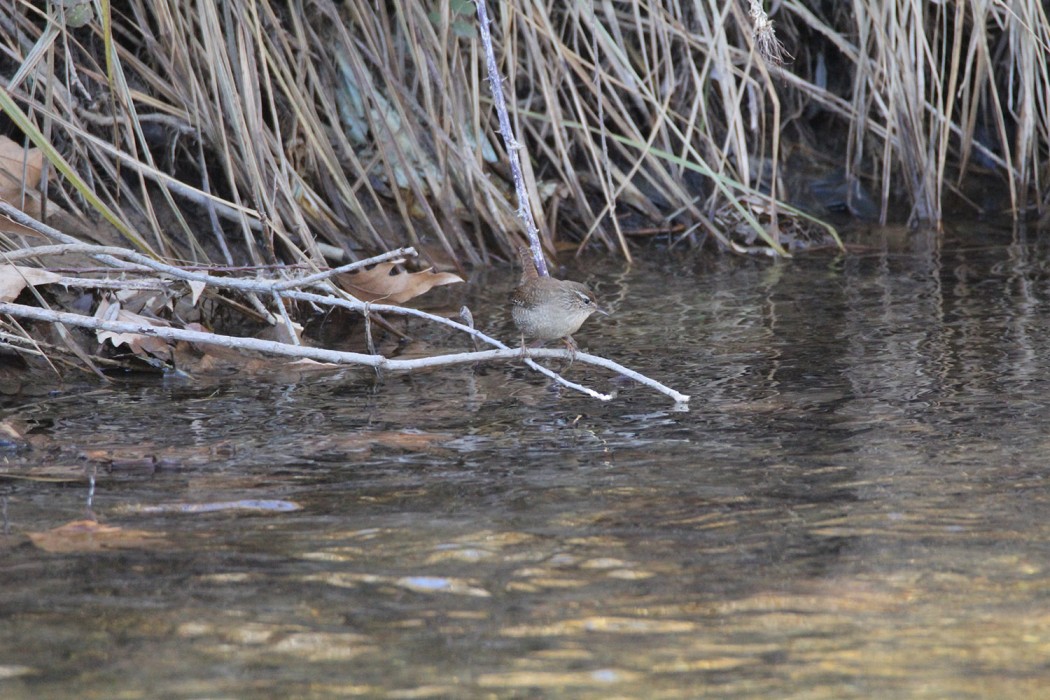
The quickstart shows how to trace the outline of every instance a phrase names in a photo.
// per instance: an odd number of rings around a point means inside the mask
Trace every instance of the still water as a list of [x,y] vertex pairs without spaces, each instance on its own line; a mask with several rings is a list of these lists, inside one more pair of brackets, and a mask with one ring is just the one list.
[[[5,398],[6,416],[22,421],[33,447],[5,453],[0,469],[4,519],[0,543],[0,698],[941,698],[1040,697],[1050,686],[1050,268],[1050,248],[1014,236],[991,242],[915,235],[903,246],[775,261],[652,254],[629,270],[604,262],[569,274],[592,283],[613,316],[590,320],[576,336],[582,347],[644,372],[693,397],[689,411],[676,411],[668,398],[578,363],[566,375],[619,396],[608,405],[562,390],[515,364],[455,368],[411,376],[350,372],[293,378],[147,379]],[[448,295],[451,304],[470,303],[479,326],[513,338],[503,300],[512,280],[498,271]],[[464,349],[460,339],[417,327],[432,346]],[[105,531],[55,530],[94,516]]]

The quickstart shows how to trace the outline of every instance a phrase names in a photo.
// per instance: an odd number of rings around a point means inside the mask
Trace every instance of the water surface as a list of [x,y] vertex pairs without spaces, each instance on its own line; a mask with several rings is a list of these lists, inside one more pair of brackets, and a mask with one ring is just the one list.
[[[0,488],[5,514],[0,546],[0,696],[7,698],[565,697],[582,698],[942,698],[1035,697],[1050,684],[1050,501],[1045,477],[1050,446],[1050,257],[1046,248],[1016,237],[978,244],[951,233],[943,240],[917,234],[906,248],[778,262],[653,254],[627,271],[610,262],[570,273],[593,284],[614,316],[589,321],[576,338],[582,345],[693,395],[689,412],[676,411],[667,398],[577,363],[566,375],[619,396],[607,404],[555,389],[519,365],[491,365],[382,377],[360,372],[285,378],[124,379],[115,386],[79,385],[36,397],[8,396],[3,405],[29,432],[32,448],[5,452]],[[513,338],[503,301],[511,279],[497,271],[449,297],[471,305],[480,326]],[[78,535],[54,529],[92,517],[109,530]],[[429,344],[464,349],[458,338],[418,328]]]

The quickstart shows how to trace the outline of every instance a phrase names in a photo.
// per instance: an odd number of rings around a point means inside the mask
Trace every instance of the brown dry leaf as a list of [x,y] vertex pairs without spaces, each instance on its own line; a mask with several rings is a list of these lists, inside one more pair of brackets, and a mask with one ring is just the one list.
[[[99,330],[96,334],[99,342],[103,343],[109,340],[115,348],[125,343],[133,353],[142,357],[151,356],[166,360],[170,359],[172,350],[167,340],[145,334],[131,333],[121,333]],[[170,325],[160,319],[150,318],[124,310],[117,304],[103,300],[96,311],[95,318],[151,326],[167,326]]]
[[0,267],[0,301],[7,302],[16,299],[26,285],[35,286],[57,282],[62,276],[44,269],[7,264]]
[[[42,235],[30,228],[21,224],[16,223],[5,216],[0,215],[0,233],[11,235],[33,236],[42,237]],[[34,211],[39,213],[39,207],[37,206]],[[35,213],[25,212],[28,213],[35,218]],[[33,210],[33,207],[27,207],[25,208]]]
[[388,262],[376,265],[372,268],[338,275],[336,279],[340,287],[362,301],[398,304],[428,292],[432,287],[463,282],[462,278],[455,274],[446,272],[436,272],[432,269],[411,273],[398,268],[397,264]]
[[0,199],[14,205],[18,206],[22,198],[23,189],[28,190],[36,189],[39,185],[43,166],[43,153],[37,148],[25,150],[21,145],[5,136],[0,136]]
[[[274,325],[264,327],[255,337],[262,340],[273,340],[281,343],[298,345],[301,344],[303,327],[302,325],[293,321],[289,324],[279,322]],[[288,329],[290,324],[291,330]]]
[[141,314],[147,313],[155,315],[172,310],[173,290],[160,291],[156,290],[140,290],[127,289],[116,291],[110,299],[120,304],[121,309],[132,313]]
[[5,419],[0,424],[0,448],[9,451],[22,450],[29,446],[28,440],[25,435],[25,426],[10,419]]
[[[14,206],[33,218],[39,219],[41,215],[41,199],[39,192],[44,162],[43,152],[38,148],[24,149],[22,145],[4,136],[0,136],[0,200]],[[14,222],[5,216],[0,216],[0,232],[15,235],[43,236],[31,228]],[[47,206],[51,217],[62,210],[53,201]]]
[[189,280],[187,283],[191,291],[191,304],[195,307],[206,286],[205,282]]
[[108,526],[89,520],[80,520],[71,522],[48,531],[36,533],[32,532],[27,534],[35,546],[45,551],[55,553],[73,553],[94,552],[111,549],[150,548],[166,544],[162,534],[139,530],[128,530],[118,527]]

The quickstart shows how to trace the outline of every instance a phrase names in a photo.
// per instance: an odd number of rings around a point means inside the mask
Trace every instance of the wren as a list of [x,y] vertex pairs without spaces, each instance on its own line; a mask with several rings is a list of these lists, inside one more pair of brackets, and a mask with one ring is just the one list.
[[538,275],[529,250],[519,246],[518,253],[523,269],[520,282],[511,295],[512,317],[523,338],[529,338],[541,342],[563,338],[570,352],[575,352],[576,345],[571,336],[578,330],[586,319],[595,313],[608,314],[600,308],[592,291],[582,283]]

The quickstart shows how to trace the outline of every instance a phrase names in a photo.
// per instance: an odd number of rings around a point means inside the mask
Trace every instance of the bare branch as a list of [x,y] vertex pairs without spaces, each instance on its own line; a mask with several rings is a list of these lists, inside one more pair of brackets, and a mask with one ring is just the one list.
[[[254,338],[238,337],[163,326],[106,320],[80,314],[57,311],[13,303],[1,302],[0,314],[52,323],[59,323],[95,330],[146,335],[172,341],[183,341],[265,353],[274,355],[339,364],[352,364],[390,371],[411,371],[445,366],[502,360],[519,359],[521,350],[507,347],[479,352],[453,353],[407,360],[390,359],[383,356],[310,347]],[[572,355],[565,349],[531,349],[525,363],[567,386],[601,400],[610,400],[614,396],[599,393],[559,377],[549,370],[532,362],[531,357],[571,359],[613,370],[668,395],[680,404],[688,403],[689,397],[607,359],[581,352]]]
[[490,24],[485,0],[475,0],[479,22],[480,33],[485,55],[490,87],[500,127],[500,131],[505,143],[519,205],[517,213],[524,223],[537,272],[541,276],[549,276],[537,228],[525,184],[518,151],[525,149],[516,139],[510,122],[502,84],[502,78],[496,62],[489,25]]
[[[496,348],[488,351],[449,354],[411,360],[393,360],[377,355],[343,352],[190,330],[96,319],[92,317],[9,303],[0,304],[0,313],[54,323],[63,323],[91,329],[156,336],[171,341],[181,340],[341,364],[358,364],[382,370],[405,371],[445,365],[520,358],[522,352],[468,325],[412,308],[363,302],[344,292],[339,296],[301,291],[302,287],[320,285],[335,291],[326,281],[333,275],[381,262],[415,256],[417,251],[408,247],[318,273],[289,279],[252,279],[215,275],[178,268],[125,248],[84,244],[0,202],[0,211],[61,244],[15,250],[5,254],[7,261],[76,253],[88,255],[122,272],[150,272],[178,280],[201,282],[215,289],[234,290],[253,297],[272,297],[292,340],[296,338],[291,320],[283,306],[283,299],[302,301],[329,307],[335,306],[364,314],[373,313],[412,316],[449,327]],[[527,366],[566,387],[604,401],[613,398],[566,379],[557,373],[535,362],[533,358],[572,358],[568,351],[559,349],[531,350],[524,361]],[[680,404],[688,403],[689,397],[605,358],[578,352],[574,356],[579,361],[609,369],[667,395]],[[70,286],[132,288],[139,284],[133,280],[108,280],[63,278],[62,282]]]

